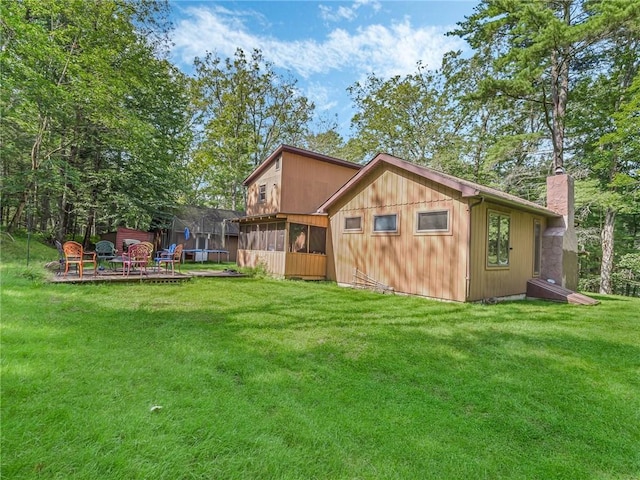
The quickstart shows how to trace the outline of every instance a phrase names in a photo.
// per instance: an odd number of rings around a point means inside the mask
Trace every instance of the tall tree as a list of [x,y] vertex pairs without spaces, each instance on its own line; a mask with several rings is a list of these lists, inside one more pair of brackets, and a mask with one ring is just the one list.
[[543,1],[507,0],[483,0],[476,8],[475,13],[459,24],[460,28],[451,33],[466,39],[474,50],[486,61],[491,60],[496,74],[480,82],[479,89],[487,96],[497,94],[534,103],[540,106],[546,117],[553,151],[552,161],[555,171],[563,171],[565,158],[565,125],[570,89],[570,78],[590,54],[594,46],[609,39],[613,32],[640,13],[640,4],[623,0],[565,0]]
[[450,104],[442,83],[443,77],[419,64],[416,73],[404,76],[396,76],[385,80],[371,73],[365,82],[358,82],[348,88],[357,110],[351,121],[355,134],[355,139],[360,148],[362,157],[370,157],[381,150],[411,162],[421,164],[431,164],[445,142],[446,136],[456,128],[451,116]]
[[[597,219],[601,234],[597,245],[601,248],[600,277],[600,293],[612,293],[612,275],[614,271],[614,259],[616,255],[615,226],[619,215],[640,215],[640,122],[637,115],[640,102],[640,21],[619,30],[607,45],[594,53],[599,65],[604,67],[598,75],[581,79],[576,85],[574,99],[577,106],[575,114],[569,117],[568,128],[580,140],[575,153],[582,159],[585,175],[579,186],[589,192],[582,203],[585,210],[599,213],[596,217],[587,217],[586,228],[592,227],[590,218]],[[622,243],[619,256],[625,253],[628,248]],[[630,235],[622,229],[618,229],[618,236]]]
[[254,50],[249,59],[243,50],[238,49],[233,58],[222,59],[211,53],[195,60],[196,77],[193,83],[193,98],[196,124],[203,125],[193,153],[193,161],[190,167],[196,193],[194,200],[214,206],[236,209],[244,207],[243,179],[280,143],[301,144],[307,135],[314,105],[298,93],[295,81],[278,75],[271,64],[265,61],[260,50]]

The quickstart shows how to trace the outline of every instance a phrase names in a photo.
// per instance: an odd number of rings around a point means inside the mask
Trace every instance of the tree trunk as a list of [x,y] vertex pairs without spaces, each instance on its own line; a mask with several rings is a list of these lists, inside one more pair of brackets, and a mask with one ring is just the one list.
[[601,277],[600,282],[600,288],[599,293],[604,294],[612,294],[611,277],[613,269],[614,243],[614,230],[616,211],[611,208],[608,208],[605,215],[605,222],[601,233],[602,247]]
[[[553,106],[552,131],[553,155],[554,170],[556,174],[564,172],[563,152],[565,128],[565,117],[568,98],[569,80],[569,62],[570,54],[567,48],[562,46],[557,46],[552,50],[551,67],[551,90]],[[570,11],[570,2],[566,2],[563,6],[564,22],[569,26],[571,22]]]

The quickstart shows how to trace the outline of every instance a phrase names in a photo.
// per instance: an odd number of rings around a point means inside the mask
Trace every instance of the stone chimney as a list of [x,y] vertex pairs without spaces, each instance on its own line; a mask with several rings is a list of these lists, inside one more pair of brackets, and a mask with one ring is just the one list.
[[577,240],[574,223],[574,183],[572,178],[565,174],[559,174],[547,178],[547,208],[558,214],[562,218],[550,219],[542,239],[542,253],[541,278],[545,280],[552,280],[557,284],[571,290],[576,290],[578,283],[578,271]]

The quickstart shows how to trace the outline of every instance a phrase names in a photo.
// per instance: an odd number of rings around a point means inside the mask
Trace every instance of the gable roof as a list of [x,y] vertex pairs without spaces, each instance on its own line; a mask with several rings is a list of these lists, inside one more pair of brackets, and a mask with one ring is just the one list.
[[460,193],[463,198],[484,198],[500,204],[517,208],[549,217],[559,217],[559,215],[543,206],[507,193],[444,173],[430,168],[414,164],[389,155],[380,153],[318,208],[318,213],[327,213],[329,208],[345,195],[366,176],[377,168],[391,165],[450,188]]
[[284,152],[286,152],[303,156],[317,160],[342,166],[356,170],[362,169],[362,165],[321,154],[300,148],[282,144],[268,157],[243,181],[243,185],[247,186],[263,173],[269,166],[273,162]]

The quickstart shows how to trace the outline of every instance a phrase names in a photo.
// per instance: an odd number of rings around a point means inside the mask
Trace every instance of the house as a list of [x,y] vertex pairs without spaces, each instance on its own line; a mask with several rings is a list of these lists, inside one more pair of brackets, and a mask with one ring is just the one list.
[[272,275],[283,278],[324,279],[326,275],[327,256],[326,249],[328,215],[316,213],[317,207],[330,197],[362,167],[357,164],[286,145],[282,145],[247,177],[243,184],[247,189],[247,215],[239,220],[238,265],[251,267],[264,266]]
[[[238,261],[240,266],[262,263],[270,273],[287,278],[324,278],[349,287],[363,284],[402,293],[460,302],[525,295],[529,291],[531,279],[544,279],[543,290],[552,285],[574,289],[577,285],[577,244],[573,227],[573,182],[567,174],[548,178],[548,208],[506,193],[383,154],[378,155],[363,168],[290,147],[281,147],[248,177],[244,184],[249,187],[247,217],[241,219]],[[317,174],[321,165],[333,179]],[[344,167],[341,177],[332,172],[338,167]],[[314,184],[322,182],[322,195]],[[330,188],[335,188],[331,194],[321,199]]]

